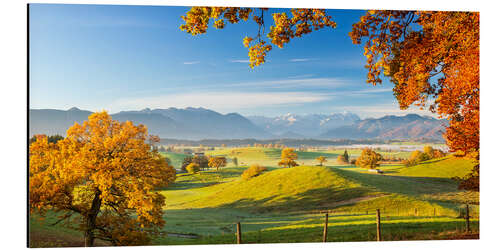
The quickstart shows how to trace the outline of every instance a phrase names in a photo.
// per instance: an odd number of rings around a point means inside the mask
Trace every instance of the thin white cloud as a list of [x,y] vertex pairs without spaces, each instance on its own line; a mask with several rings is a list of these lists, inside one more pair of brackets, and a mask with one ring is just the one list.
[[146,97],[140,98],[135,98],[119,99],[112,105],[124,109],[141,109],[146,107],[155,108],[159,108],[176,107],[180,108],[191,107],[201,107],[218,110],[227,110],[229,106],[231,110],[236,110],[242,108],[268,107],[284,105],[290,105],[319,102],[329,100],[333,97],[328,95],[319,93],[299,92],[194,92],[192,93],[180,93]]
[[198,64],[201,62],[199,61],[189,61],[187,62],[183,62],[184,65],[189,65]]
[[241,87],[247,86],[256,87],[284,88],[301,87],[337,87],[346,86],[350,81],[345,79],[337,78],[293,78],[291,79],[270,80],[238,83],[232,84],[228,86]]
[[349,95],[347,94],[359,95],[371,94],[384,93],[390,92],[394,91],[390,88],[379,88],[373,87],[375,88],[361,90],[349,91],[344,94]]
[[229,60],[229,62],[234,63],[249,63],[249,59],[246,59],[242,60]]
[[288,60],[291,62],[305,62],[313,60],[317,60],[314,58],[295,58],[293,59]]

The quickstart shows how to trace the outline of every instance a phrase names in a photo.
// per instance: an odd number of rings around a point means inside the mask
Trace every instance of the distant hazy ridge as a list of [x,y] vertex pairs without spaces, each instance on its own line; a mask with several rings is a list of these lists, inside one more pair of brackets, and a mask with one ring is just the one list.
[[[143,124],[147,126],[150,134],[154,134],[164,138],[197,140],[204,139],[245,139],[249,138],[258,139],[289,138],[297,139],[304,138],[339,139],[422,139],[443,140],[441,135],[445,128],[446,121],[414,114],[403,116],[387,116],[380,118],[360,119],[356,114],[348,113],[296,115],[291,114],[275,117],[253,116],[245,117],[237,113],[222,114],[211,110],[200,108],[189,108],[183,109],[170,108],[166,109],[146,109],[138,111],[122,111],[112,115],[113,119],[124,121],[129,120],[136,124]],[[29,116],[30,136],[37,134],[56,134],[65,135],[68,127],[72,126],[75,122],[80,123],[87,119],[92,112],[74,108],[67,110],[41,109],[30,109]]]

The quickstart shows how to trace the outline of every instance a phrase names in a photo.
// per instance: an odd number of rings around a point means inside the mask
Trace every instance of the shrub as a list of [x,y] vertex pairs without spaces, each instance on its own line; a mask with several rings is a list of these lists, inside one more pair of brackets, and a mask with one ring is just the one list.
[[253,177],[255,177],[259,175],[264,171],[267,170],[266,167],[264,167],[258,164],[253,164],[247,169],[241,175],[244,180],[247,180]]
[[198,155],[193,157],[192,162],[198,164],[201,170],[202,169],[208,169],[209,167],[208,162],[208,157],[204,155]]
[[187,171],[186,167],[193,162],[193,157],[191,156],[186,156],[183,160],[183,162],[181,166],[181,171],[183,172],[187,172]]
[[465,152],[461,150],[457,150],[453,155],[453,156],[458,157],[463,157],[467,154]]
[[442,155],[445,156],[443,152],[439,150],[435,150],[431,147],[429,146],[425,146],[423,150],[425,151],[423,152],[419,150],[416,150],[412,152],[408,160],[403,161],[404,166],[412,166],[417,165],[422,162],[425,161],[429,160],[438,156]]
[[403,163],[406,167],[414,166],[418,164],[419,163],[415,160],[413,159],[406,159],[408,160],[403,160],[402,164]]
[[441,158],[447,156],[445,155],[447,154],[442,151],[437,149],[435,150],[434,150],[433,154],[433,158]]
[[198,173],[200,170],[200,166],[196,163],[190,163],[186,168],[187,172],[191,174]]
[[340,164],[346,164],[350,162],[345,158],[345,157],[344,155],[339,155],[337,158],[337,163]]
[[414,160],[418,162],[422,162],[430,159],[431,158],[428,154],[418,150],[414,150],[410,156],[410,159]]

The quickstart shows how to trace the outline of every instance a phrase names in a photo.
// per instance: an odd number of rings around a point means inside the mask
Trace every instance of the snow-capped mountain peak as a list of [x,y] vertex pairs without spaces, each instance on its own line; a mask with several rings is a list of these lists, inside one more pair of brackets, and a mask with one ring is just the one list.
[[307,136],[312,136],[322,132],[338,127],[352,124],[361,119],[355,114],[347,112],[341,112],[343,113],[321,114],[311,114],[299,115],[291,113],[288,113],[274,117],[268,117],[260,116],[248,117],[252,122],[272,133],[278,134],[284,131],[289,131],[293,133],[301,134]]

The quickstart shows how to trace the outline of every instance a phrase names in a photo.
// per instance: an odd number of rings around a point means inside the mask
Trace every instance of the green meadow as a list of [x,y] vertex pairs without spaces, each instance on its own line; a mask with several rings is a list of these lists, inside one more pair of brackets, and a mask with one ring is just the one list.
[[[205,153],[209,155],[223,155],[229,158],[237,157],[239,164],[235,166],[230,159],[227,166],[219,170],[209,170],[194,174],[178,173],[175,183],[160,191],[166,198],[164,209],[165,224],[162,236],[154,239],[153,244],[163,245],[176,244],[235,244],[235,223],[241,222],[242,243],[309,242],[322,242],[325,212],[329,214],[328,227],[328,241],[376,241],[376,209],[381,211],[382,240],[411,240],[479,238],[479,193],[457,190],[457,184],[451,177],[463,176],[469,172],[473,165],[472,161],[450,155],[443,158],[433,159],[411,167],[406,167],[400,164],[384,164],[379,168],[385,173],[379,174],[351,165],[336,164],[336,157],[345,150],[333,150],[309,152],[298,151],[298,162],[301,166],[290,168],[279,168],[277,164],[281,153],[281,149],[250,147],[246,148],[219,148]],[[52,216],[40,221],[37,216],[32,216],[30,223],[31,244],[38,247],[78,245],[83,239],[82,233],[66,229],[61,225],[49,226],[55,220]],[[261,164],[268,169],[258,176],[247,180],[242,179],[241,174],[252,164]],[[471,232],[465,232],[465,204],[469,204],[471,219]],[[182,164],[183,154],[166,153],[176,168]],[[410,152],[380,152],[385,156],[407,157]],[[327,163],[319,167],[315,159],[319,156],[327,156]],[[360,150],[347,150],[352,158],[360,154]]]
[[170,158],[171,163],[175,168],[179,169],[182,165],[183,159],[188,155],[180,153],[164,152],[159,153],[163,156],[168,158],[169,160]]

